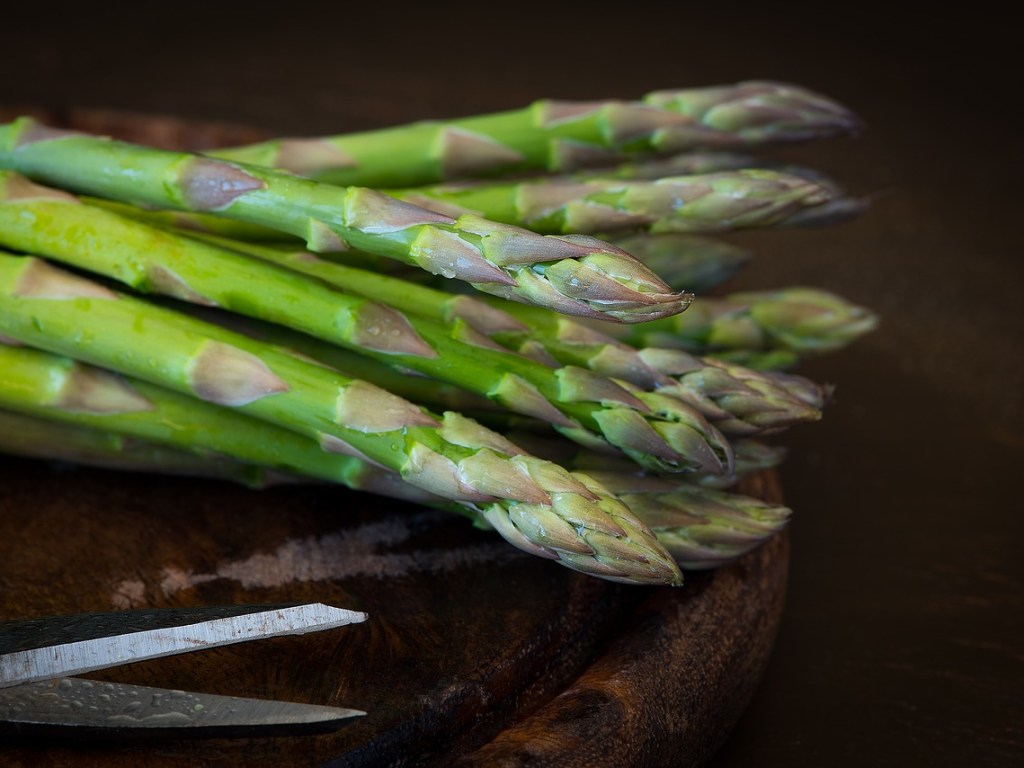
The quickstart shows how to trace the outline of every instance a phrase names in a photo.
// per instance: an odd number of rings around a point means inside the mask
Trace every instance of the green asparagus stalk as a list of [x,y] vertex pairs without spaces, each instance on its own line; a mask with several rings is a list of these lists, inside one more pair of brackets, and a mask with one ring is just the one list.
[[[702,487],[607,472],[594,473],[608,490],[617,488],[656,524],[650,528],[683,568],[704,568],[722,566],[780,530],[790,510],[771,506],[750,497],[710,492]],[[118,470],[199,477],[237,482],[256,489],[280,482],[307,482],[304,477],[279,475],[220,455],[211,456],[175,449],[91,427],[84,427],[0,409],[0,453]],[[395,479],[393,473],[350,457],[339,457],[365,471],[358,479],[368,484],[367,490],[452,511],[450,503]]]
[[0,409],[0,453],[51,461],[56,461],[115,470],[209,478],[236,482],[251,488],[264,488],[284,481],[287,476],[271,472],[263,467],[246,464],[220,455],[203,455],[195,452],[176,449],[102,430],[65,424],[47,419]]
[[[740,141],[716,141],[709,144],[716,147],[799,141],[858,131],[861,123],[849,110],[832,100],[796,85],[773,81],[748,81],[735,84],[685,89],[664,89],[647,94],[643,99],[646,104],[687,115],[716,130],[739,134]],[[683,149],[677,145],[672,151],[679,152]],[[688,147],[690,143],[678,142]]]
[[487,521],[514,545],[572,568],[614,580],[649,583],[678,583],[679,575],[674,563],[649,531],[617,499],[558,466],[529,456],[501,436],[452,412],[440,417],[363,381],[353,380],[276,348],[165,309],[152,306],[46,264],[40,259],[0,255],[0,336],[141,379],[288,428],[315,440],[323,449],[375,462],[400,474],[406,482],[464,506]]
[[775,222],[773,226],[806,228],[828,226],[854,218],[868,209],[869,199],[862,197],[854,197],[846,193],[839,184],[821,172],[802,166],[769,162],[747,155],[727,152],[687,153],[685,154],[626,163],[612,167],[577,173],[563,180],[588,181],[595,179],[645,180],[650,181],[675,177],[719,173],[749,169],[764,169],[802,178],[823,188],[828,192],[828,199],[824,202],[795,210],[783,220]]
[[[259,225],[203,213],[143,208],[131,204],[96,197],[82,196],[82,200],[92,206],[107,209],[123,217],[130,218],[157,227],[210,234],[239,240],[266,243],[290,243],[297,247],[304,242],[301,238],[290,236],[277,230]],[[374,257],[376,263],[388,263],[399,269],[411,271],[419,270],[392,259]],[[352,257],[350,253],[345,253],[345,259]]]
[[747,169],[699,175],[666,177],[651,181],[640,181],[598,178],[561,180],[557,178],[454,184],[387,191],[389,195],[415,205],[451,216],[473,215],[551,235],[575,233],[595,234],[639,230],[655,234],[677,232],[705,233],[781,225],[795,215],[827,203],[831,194],[825,187],[802,177],[765,169]]
[[522,109],[445,121],[422,122],[378,130],[319,138],[284,138],[240,148],[218,150],[210,154],[235,161],[280,168],[334,184],[382,187],[404,187],[450,180],[531,171],[562,172],[617,161],[624,156],[648,153],[671,154],[706,147],[742,147],[831,136],[856,131],[859,122],[849,111],[832,101],[795,85],[765,82],[747,82],[724,86],[660,91],[646,95],[642,101],[575,102],[551,100],[538,101]]
[[734,293],[721,298],[705,298],[696,303],[678,322],[652,321],[632,331],[622,332],[612,323],[602,323],[598,326],[602,331],[634,346],[680,349],[696,354],[710,354],[744,364],[761,355],[781,352],[780,360],[784,362],[838,350],[874,329],[878,323],[877,315],[830,292],[810,287],[796,287],[777,290]]
[[615,311],[619,320],[638,321],[684,311],[691,297],[672,293],[666,284],[629,254],[597,239],[579,236],[550,237],[469,215],[456,219],[404,203],[375,190],[357,187],[338,188],[276,171],[51,129],[25,117],[0,127],[0,166],[54,185],[102,197],[170,209],[201,212],[269,227],[304,239],[312,251],[361,250],[413,264],[432,273],[463,280],[485,292],[585,316],[600,317],[606,308]]

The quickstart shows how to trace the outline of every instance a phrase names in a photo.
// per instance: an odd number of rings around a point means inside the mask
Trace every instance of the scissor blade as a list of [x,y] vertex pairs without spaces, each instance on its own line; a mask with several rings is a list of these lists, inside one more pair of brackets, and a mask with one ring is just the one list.
[[325,630],[366,620],[366,614],[319,604],[271,606],[232,606],[220,608],[160,609],[58,617],[3,625],[0,631],[0,688],[40,680],[50,679],[143,660],[263,638]]
[[29,737],[118,738],[166,736],[171,738],[235,737],[321,733],[332,731],[365,714],[358,710],[280,701],[242,698],[71,678],[60,678],[19,685],[0,690],[0,731]]

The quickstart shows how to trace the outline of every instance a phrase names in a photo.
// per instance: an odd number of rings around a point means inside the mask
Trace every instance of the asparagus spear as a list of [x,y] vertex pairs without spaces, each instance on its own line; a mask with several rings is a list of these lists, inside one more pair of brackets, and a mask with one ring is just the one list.
[[[736,494],[715,493],[697,486],[606,471],[594,474],[608,490],[618,488],[650,521],[649,526],[682,568],[705,568],[721,566],[769,538],[783,526],[790,510]],[[78,426],[0,409],[0,452],[46,460],[54,460],[118,470],[181,475],[231,481],[258,489],[277,482],[305,482],[303,476],[280,476],[224,456],[210,456],[167,447],[96,428]],[[452,511],[451,503],[394,479],[394,474],[351,457],[339,457],[361,468],[362,489]]]
[[553,307],[564,313],[601,317],[606,308],[615,311],[619,320],[638,321],[680,312],[689,304],[690,296],[672,293],[666,284],[629,254],[597,239],[576,236],[544,237],[524,229],[496,223],[469,214],[456,219],[404,203],[375,190],[357,187],[339,188],[263,168],[239,165],[196,155],[161,150],[48,128],[30,119],[22,118],[0,127],[0,166],[59,186],[117,200],[178,210],[197,211],[269,227],[304,239],[313,251],[363,250],[421,267],[432,273],[463,280],[490,294]]
[[770,291],[754,291],[731,294],[721,298],[704,298],[693,306],[678,322],[652,321],[633,331],[622,332],[611,323],[601,323],[597,328],[632,345],[680,349],[699,354],[711,354],[742,363],[761,353],[783,352],[780,360],[784,361],[838,350],[875,328],[878,322],[877,315],[830,292],[810,287],[797,287]]
[[652,181],[591,178],[583,180],[533,179],[504,182],[466,183],[387,191],[392,197],[451,216],[474,215],[548,234],[603,233],[625,230],[640,230],[656,234],[671,232],[719,232],[783,224],[791,217],[829,202],[831,193],[823,186],[802,177],[764,169],[748,169],[699,175],[666,177]]
[[275,483],[276,477],[263,468],[220,457],[214,457],[171,448],[109,432],[70,425],[0,409],[0,453],[126,471],[136,471],[227,480],[253,488],[262,488]]
[[710,174],[759,168],[802,178],[823,188],[828,192],[828,199],[824,202],[795,210],[783,220],[775,222],[773,226],[788,227],[822,227],[849,220],[864,212],[869,204],[868,198],[850,196],[835,181],[824,174],[808,167],[764,161],[747,155],[726,152],[687,153],[685,154],[626,163],[611,167],[573,174],[571,178],[580,181],[600,179],[645,180],[652,181],[671,177]]
[[589,474],[618,495],[648,524],[682,568],[693,570],[715,568],[754,549],[783,528],[792,514],[790,509],[737,493],[681,483],[665,478],[604,471],[594,471]]
[[514,545],[572,568],[614,580],[649,583],[678,583],[679,576],[672,560],[649,532],[617,499],[558,466],[528,456],[504,438],[452,412],[439,417],[370,384],[348,378],[276,348],[114,292],[101,285],[54,268],[37,259],[0,255],[0,336],[59,354],[64,354],[271,422],[314,439],[325,449],[381,464],[400,474],[406,482],[462,505],[483,517]]
[[859,122],[849,111],[830,100],[795,85],[765,82],[746,82],[732,85],[653,92],[638,101],[573,102],[544,99],[518,110],[445,121],[423,122],[366,132],[318,138],[279,139],[246,147],[218,150],[210,154],[236,161],[281,168],[335,184],[386,187],[411,186],[449,180],[536,170],[560,172],[614,161],[624,156],[646,153],[676,153],[703,147],[739,147],[830,136],[856,131]]
[[680,156],[621,165],[573,175],[521,178],[512,181],[470,182],[387,190],[392,197],[451,216],[472,214],[550,234],[579,232],[599,234],[605,240],[617,242],[616,233],[626,231],[658,234],[696,232],[723,232],[754,227],[824,227],[851,219],[867,210],[868,199],[848,196],[834,180],[809,168],[756,161],[729,153]]
[[[134,219],[150,225],[170,229],[199,232],[246,241],[266,243],[291,243],[297,246],[304,240],[261,225],[225,218],[205,213],[143,208],[131,204],[95,197],[81,196],[82,200],[92,206],[104,208],[124,217]],[[377,263],[387,263],[393,265],[395,269],[418,270],[391,259],[374,257]],[[351,254],[346,252],[345,257],[349,258]]]
[[[206,243],[191,240],[76,203],[63,194],[32,184],[31,196],[0,202],[0,241],[10,247],[50,257],[117,279],[141,290],[165,293],[199,304],[210,304],[289,326],[394,365],[439,378],[489,398],[517,412],[548,419],[586,443],[605,440],[647,466],[673,471],[715,468],[724,471],[732,459],[726,441],[694,408],[679,402],[650,402],[647,393],[630,393],[609,379],[569,366],[554,370],[501,348],[464,328],[431,322],[335,289],[291,271]],[[82,232],[92,233],[93,242],[80,236]],[[25,180],[16,179],[24,192]]]

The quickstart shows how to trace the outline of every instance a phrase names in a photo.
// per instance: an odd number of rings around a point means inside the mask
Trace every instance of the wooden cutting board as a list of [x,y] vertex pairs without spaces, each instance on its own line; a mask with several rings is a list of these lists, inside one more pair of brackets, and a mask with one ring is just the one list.
[[[346,706],[368,711],[367,716],[337,733],[316,736],[84,745],[25,741],[0,744],[0,766],[421,766],[700,766],[713,755],[750,699],[770,653],[780,618],[787,576],[788,538],[783,535],[738,562],[715,572],[688,574],[684,588],[643,588],[610,584],[521,553],[493,534],[476,531],[462,518],[337,488],[289,486],[256,492],[222,482],[112,472],[0,457],[0,620],[131,607],[164,607],[254,602],[316,601],[368,612],[367,623],[329,632],[238,645],[96,672],[91,678],[223,694]],[[89,110],[4,110],[0,121],[29,111],[53,124],[161,146],[199,149],[266,138],[261,132],[243,127]],[[777,476],[768,473],[747,480],[742,491],[779,502]]]

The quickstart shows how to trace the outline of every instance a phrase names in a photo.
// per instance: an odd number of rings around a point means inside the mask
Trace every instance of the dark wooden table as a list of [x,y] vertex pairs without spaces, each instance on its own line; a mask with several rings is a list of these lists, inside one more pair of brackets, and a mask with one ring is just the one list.
[[874,208],[859,220],[828,231],[762,233],[735,239],[758,250],[757,261],[734,282],[736,288],[803,283],[833,289],[882,313],[883,329],[849,350],[806,365],[805,374],[838,384],[838,398],[822,423],[793,432],[782,484],[795,511],[789,593],[775,653],[753,702],[713,763],[718,768],[737,766],[1012,765],[1021,761],[1021,508],[1015,474],[1024,460],[1021,410],[1024,374],[1020,208],[1021,157],[1013,114],[1020,91],[1018,45],[1006,20],[975,8],[961,19],[934,9],[922,14],[869,5],[778,10],[730,4],[702,10],[635,4],[555,7],[424,5],[404,24],[393,6],[317,11],[291,6],[281,13],[177,5],[119,14],[111,7],[62,19],[55,6],[6,10],[0,101],[60,108],[88,106],[229,121],[283,133],[353,130],[415,119],[515,107],[539,97],[634,96],[655,88],[769,77],[800,82],[845,101],[866,119],[863,137],[788,150],[780,156],[821,167],[857,190],[875,193]]

